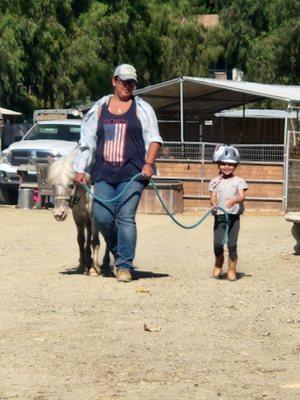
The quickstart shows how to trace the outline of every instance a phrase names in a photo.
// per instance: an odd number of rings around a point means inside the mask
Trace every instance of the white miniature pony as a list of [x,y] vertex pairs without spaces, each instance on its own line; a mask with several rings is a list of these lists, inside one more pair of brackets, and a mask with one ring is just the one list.
[[[54,217],[59,221],[64,221],[67,216],[69,207],[71,208],[73,216],[77,229],[77,240],[79,247],[80,258],[79,259],[78,273],[82,273],[93,276],[111,273],[109,265],[110,260],[109,256],[109,252],[107,248],[103,259],[103,263],[100,268],[98,258],[98,254],[100,246],[99,236],[99,232],[92,218],[92,199],[90,195],[86,193],[83,187],[74,185],[73,181],[75,176],[75,172],[73,168],[73,161],[79,148],[75,148],[70,154],[55,161],[50,161],[50,165],[48,173],[48,184],[53,187],[54,193]],[[90,178],[87,173],[86,180],[88,182]]]

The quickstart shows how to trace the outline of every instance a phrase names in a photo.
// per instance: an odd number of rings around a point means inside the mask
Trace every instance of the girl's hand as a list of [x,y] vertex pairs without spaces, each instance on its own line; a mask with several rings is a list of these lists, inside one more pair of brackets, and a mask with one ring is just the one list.
[[217,208],[216,204],[211,204],[211,211],[212,215],[216,215],[217,213]]
[[211,215],[217,215],[217,206],[211,206]]
[[212,215],[216,215],[217,213],[217,201],[216,192],[211,192],[210,195],[210,202]]
[[226,205],[225,203],[227,209],[231,209],[236,203],[236,198],[233,198],[229,199],[226,203]]
[[148,179],[150,179],[154,173],[153,169],[151,164],[146,163],[143,167],[141,172],[144,177]]

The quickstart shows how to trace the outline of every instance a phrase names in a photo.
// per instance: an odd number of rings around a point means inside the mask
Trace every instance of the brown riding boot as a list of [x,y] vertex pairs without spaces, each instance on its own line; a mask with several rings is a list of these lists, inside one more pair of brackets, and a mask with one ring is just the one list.
[[222,267],[224,262],[224,256],[223,254],[220,256],[216,257],[215,261],[215,265],[213,269],[212,274],[215,279],[219,279],[221,275],[222,271]]
[[228,266],[227,277],[229,281],[235,281],[237,280],[236,273],[237,257],[235,260],[231,260],[230,257],[228,261]]

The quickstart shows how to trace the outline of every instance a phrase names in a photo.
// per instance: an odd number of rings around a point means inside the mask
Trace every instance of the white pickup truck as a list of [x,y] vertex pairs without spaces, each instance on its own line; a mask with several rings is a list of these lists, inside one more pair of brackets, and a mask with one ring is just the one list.
[[[0,203],[10,204],[16,201],[19,185],[19,177],[17,174],[18,166],[28,164],[34,165],[41,162],[47,162],[48,157],[57,158],[68,154],[76,147],[80,137],[81,119],[64,119],[62,120],[50,120],[37,122],[24,136],[19,142],[12,143],[9,147],[1,152],[0,161]],[[28,173],[32,182],[36,182],[36,172],[32,171]]]

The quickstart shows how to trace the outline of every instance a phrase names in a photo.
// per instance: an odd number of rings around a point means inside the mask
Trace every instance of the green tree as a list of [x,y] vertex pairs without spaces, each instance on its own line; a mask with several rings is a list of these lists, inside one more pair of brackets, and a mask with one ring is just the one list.
[[270,1],[252,0],[231,0],[221,12],[221,26],[216,32],[216,40],[222,48],[219,60],[226,64],[229,68],[238,67],[245,71],[245,79],[268,83],[296,83],[299,78],[299,19],[295,16],[299,15],[299,2],[295,0],[274,0]]
[[0,100],[2,104],[8,105],[13,103],[16,98],[15,93],[19,91],[23,77],[26,66],[23,59],[24,57],[24,50],[20,42],[20,40],[22,33],[20,28],[16,22],[15,16],[7,13],[0,15]]
[[[111,92],[111,76],[116,65],[125,62],[133,63],[138,71],[140,87],[183,75],[208,76],[213,67],[240,68],[245,71],[245,79],[271,83],[299,83],[299,11],[300,4],[298,0],[229,0],[225,2],[220,0],[84,0],[1,0],[0,6],[0,101],[7,106],[13,106],[29,112],[38,107],[64,107],[94,100],[105,93]],[[214,28],[204,28],[198,24],[198,15],[207,13],[219,13],[221,24]]]

